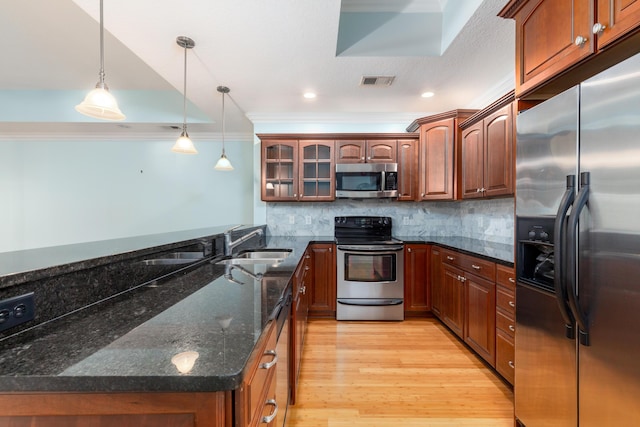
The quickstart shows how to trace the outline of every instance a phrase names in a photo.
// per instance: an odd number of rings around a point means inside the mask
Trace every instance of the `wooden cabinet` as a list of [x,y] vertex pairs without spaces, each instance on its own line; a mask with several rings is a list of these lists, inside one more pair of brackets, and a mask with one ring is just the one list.
[[492,366],[495,366],[495,327],[496,323],[495,310],[496,299],[495,286],[494,282],[469,273],[465,273],[466,308],[464,341],[472,348]]
[[418,167],[419,141],[416,139],[409,139],[405,140],[398,140],[397,151],[398,175],[398,201],[412,201],[416,200],[418,193]]
[[410,131],[420,130],[419,148],[418,173],[418,194],[416,200],[452,200],[460,198],[459,186],[460,174],[460,152],[461,134],[458,124],[476,112],[476,110],[456,110],[445,113],[422,118],[415,121],[406,129]]
[[333,140],[318,140],[312,139],[300,141],[296,139],[264,139],[262,143],[262,165],[261,198],[265,201],[330,201],[335,199],[335,183],[334,150]]
[[298,145],[297,140],[271,140],[262,142],[261,153],[262,170],[261,191],[261,199],[267,201],[294,201],[298,199]]
[[431,276],[431,310],[437,317],[442,318],[442,310],[444,294],[444,276],[441,249],[437,246],[432,246],[431,249],[430,260]]
[[[398,144],[407,144],[417,140],[418,134],[388,133],[390,134],[257,134],[261,141],[261,200],[269,202],[290,202],[295,201],[310,202],[331,201],[335,200],[335,163],[397,163]],[[416,181],[414,169],[409,165],[405,172],[406,178],[402,178],[408,191],[415,191]],[[399,167],[399,174],[403,173]]]
[[591,31],[597,36],[597,49],[603,49],[613,42],[625,36],[640,26],[640,1],[636,0],[597,0],[597,17]]
[[430,309],[430,266],[429,262],[431,249],[431,245],[421,244],[405,244],[404,261],[404,306],[405,316],[418,315],[427,313]]
[[231,406],[232,398],[230,392],[192,393],[24,393],[0,394],[0,406],[1,410],[0,426],[29,427],[51,427],[84,426],[117,427],[126,426],[149,427],[227,427],[232,425],[232,414],[225,411]]
[[496,344],[496,369],[509,383],[514,384],[515,364],[514,366],[515,340],[515,273],[514,269],[501,265],[497,265],[496,276]]
[[373,139],[369,140],[337,140],[335,144],[336,153],[336,163],[396,163],[397,155],[397,143],[396,139]]
[[487,197],[508,196],[514,193],[515,157],[514,104],[514,96],[512,92],[485,109],[474,115],[460,125],[462,132],[462,169],[461,190],[462,198],[480,198]]
[[516,20],[516,96],[545,99],[570,87],[606,68],[640,51],[640,1],[633,0],[510,0],[498,15],[502,17]]
[[496,299],[496,266],[494,262],[446,249],[440,249],[439,257],[441,261],[442,277],[441,301],[439,314],[434,310],[435,314],[455,333],[469,345],[473,350],[490,364],[495,367]]
[[335,179],[334,154],[333,141],[315,140],[301,140],[299,143],[299,201],[330,201],[335,199]]
[[335,319],[337,294],[336,283],[336,266],[335,245],[330,243],[324,244],[316,244],[309,245],[310,257],[313,265],[312,270],[312,276],[307,289],[309,300],[309,317],[327,317]]
[[303,256],[294,273],[292,286],[293,290],[292,316],[291,323],[291,370],[290,374],[291,390],[290,403],[295,405],[296,397],[296,393],[301,362],[302,353],[307,324],[309,308],[309,304],[308,289],[311,289],[310,281],[313,274],[312,256],[309,248],[307,248]]
[[442,267],[443,275],[443,295],[440,319],[457,335],[462,338],[464,337],[465,314],[464,309],[465,294],[464,290],[463,273],[460,269],[444,263]]
[[[276,400],[276,373],[277,355],[276,348],[277,340],[276,323],[272,321],[266,332],[266,338],[258,343],[248,363],[245,378],[240,387],[235,393],[236,417],[235,426],[240,427],[254,427],[263,423],[269,425],[275,425],[275,420],[277,404]],[[269,418],[272,422],[266,422]]]

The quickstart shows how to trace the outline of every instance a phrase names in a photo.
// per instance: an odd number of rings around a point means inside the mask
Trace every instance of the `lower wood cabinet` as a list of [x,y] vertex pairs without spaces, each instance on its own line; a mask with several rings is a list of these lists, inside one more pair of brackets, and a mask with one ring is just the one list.
[[310,248],[307,248],[303,256],[294,273],[293,282],[293,297],[291,327],[292,329],[290,333],[291,339],[291,352],[290,391],[291,389],[290,403],[295,404],[302,353],[307,324],[309,308],[309,297],[307,291],[312,275],[311,271],[312,267]]
[[496,369],[509,383],[514,384],[514,380],[515,366],[514,362],[515,344],[514,346],[516,325],[515,320],[515,269],[498,264],[496,274],[496,280],[497,284],[496,289]]
[[419,315],[427,313],[430,308],[430,260],[431,246],[426,244],[405,244],[404,257],[404,307],[405,315]]
[[311,276],[307,289],[309,300],[309,317],[320,317],[335,318],[336,312],[337,297],[336,280],[336,262],[335,245],[332,243],[314,243],[309,246],[309,254],[312,265],[311,270]]
[[440,319],[457,335],[461,338],[464,338],[465,315],[465,309],[464,305],[465,299],[465,293],[463,271],[447,264],[443,263],[442,269],[443,273],[443,293]]
[[495,366],[495,334],[496,314],[495,306],[496,302],[495,283],[489,280],[467,273],[465,273],[466,306],[465,317],[464,341],[492,366]]
[[430,264],[431,272],[430,276],[431,280],[431,312],[441,319],[442,311],[444,288],[442,255],[441,249],[437,246],[431,246]]

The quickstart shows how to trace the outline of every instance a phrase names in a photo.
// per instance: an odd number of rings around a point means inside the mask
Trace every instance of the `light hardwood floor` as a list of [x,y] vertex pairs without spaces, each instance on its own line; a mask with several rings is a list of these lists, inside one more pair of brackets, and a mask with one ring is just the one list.
[[510,388],[443,326],[434,318],[422,318],[395,322],[339,322],[331,320],[309,320],[303,357],[296,405],[289,408],[286,427],[402,427],[459,426],[490,427],[513,426],[513,394]]

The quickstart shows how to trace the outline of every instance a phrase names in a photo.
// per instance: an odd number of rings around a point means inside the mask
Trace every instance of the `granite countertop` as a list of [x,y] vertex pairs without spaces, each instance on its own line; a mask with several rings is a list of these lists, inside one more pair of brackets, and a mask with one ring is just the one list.
[[[292,254],[278,265],[243,265],[230,271],[233,282],[225,278],[225,266],[215,263],[220,259],[210,257],[194,263],[193,267],[163,280],[123,292],[107,300],[4,339],[0,341],[0,391],[123,391],[216,391],[236,389],[242,382],[246,363],[265,327],[277,314],[295,269],[308,244],[334,242],[333,236],[271,236],[266,239],[266,248],[292,248]],[[513,247],[457,237],[434,237],[396,236],[407,243],[432,243],[459,250],[507,264],[513,260]],[[193,350],[199,355],[191,371],[181,375],[171,361],[173,355]]]
[[480,240],[457,236],[393,236],[406,243],[421,243],[436,244],[443,247],[460,251],[467,254],[487,259],[508,266],[513,267],[514,263],[514,246],[505,244]]
[[[161,282],[135,289],[57,320],[42,325],[0,342],[0,391],[210,391],[233,390],[241,384],[246,363],[266,325],[276,316],[296,266],[308,243],[312,241],[325,241],[321,238],[295,237],[268,238],[266,248],[293,248],[291,255],[278,265],[243,265],[230,271],[235,283],[224,277],[225,267],[209,260],[200,261],[190,271]],[[200,355],[189,374],[180,374],[170,360],[175,354],[194,350]],[[263,276],[259,281],[251,276]]]

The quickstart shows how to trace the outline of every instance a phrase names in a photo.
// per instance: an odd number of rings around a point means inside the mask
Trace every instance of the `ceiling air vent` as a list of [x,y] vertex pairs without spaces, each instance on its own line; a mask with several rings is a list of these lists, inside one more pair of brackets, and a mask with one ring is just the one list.
[[393,82],[396,76],[363,76],[360,84],[364,86],[390,86]]

